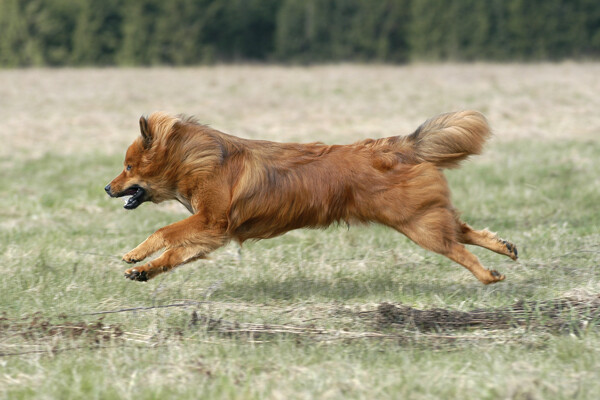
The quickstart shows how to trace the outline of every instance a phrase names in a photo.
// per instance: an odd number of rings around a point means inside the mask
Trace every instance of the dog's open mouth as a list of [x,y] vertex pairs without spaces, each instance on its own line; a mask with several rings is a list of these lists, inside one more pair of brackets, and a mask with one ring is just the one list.
[[146,190],[139,186],[135,185],[131,187],[120,193],[117,197],[130,196],[125,202],[124,207],[126,209],[134,209],[138,207],[142,203],[146,200]]

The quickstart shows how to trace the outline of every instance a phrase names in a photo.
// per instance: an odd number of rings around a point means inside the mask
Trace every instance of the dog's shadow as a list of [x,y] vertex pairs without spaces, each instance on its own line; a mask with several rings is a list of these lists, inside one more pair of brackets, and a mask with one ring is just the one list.
[[490,286],[485,286],[473,279],[473,282],[459,281],[450,282],[437,279],[429,281],[413,281],[399,277],[392,279],[388,276],[352,276],[335,279],[316,278],[303,275],[292,275],[280,280],[260,280],[252,282],[234,282],[226,284],[221,289],[228,298],[236,298],[243,301],[308,301],[317,299],[335,301],[372,301],[376,299],[380,299],[432,297],[448,298],[463,297],[467,295],[478,296],[482,295],[482,291],[491,292],[493,297],[502,297],[518,293],[521,296],[527,296],[527,285],[511,284],[503,283]]

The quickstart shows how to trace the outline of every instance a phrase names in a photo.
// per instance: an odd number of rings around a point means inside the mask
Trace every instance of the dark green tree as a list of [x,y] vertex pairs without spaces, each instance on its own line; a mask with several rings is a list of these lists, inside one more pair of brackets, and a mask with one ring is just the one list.
[[161,6],[164,2],[157,0],[125,0],[123,7],[123,14],[122,31],[123,37],[122,42],[116,57],[117,63],[123,65],[153,65],[161,63],[160,54],[161,53],[160,44],[156,39],[156,32],[157,22],[161,17]]
[[71,57],[73,63],[83,65],[111,65],[115,63],[115,59],[123,38],[122,31],[122,23],[123,17],[119,0],[104,0],[100,2],[87,1],[82,3],[81,9],[79,13],[74,32],[73,43],[73,49]]
[[600,3],[596,0],[268,0],[0,0],[0,66],[61,65],[189,65],[214,62],[277,61],[304,63],[346,61],[406,62],[412,60],[552,60],[592,58],[600,56]]
[[159,56],[162,63],[173,65],[188,65],[207,62],[212,60],[211,51],[206,49],[203,36],[204,13],[202,12],[208,2],[193,0],[172,0],[164,3],[161,7],[161,16],[156,23],[156,35],[154,40],[159,47]]
[[13,67],[27,65],[31,59],[25,53],[25,48],[27,45],[28,37],[27,26],[22,9],[19,6],[19,0],[4,0],[0,2],[0,64],[4,66]]

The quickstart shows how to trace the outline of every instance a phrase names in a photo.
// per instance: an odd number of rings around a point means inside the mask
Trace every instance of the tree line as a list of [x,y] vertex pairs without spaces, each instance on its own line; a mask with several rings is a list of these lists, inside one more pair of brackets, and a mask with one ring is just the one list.
[[480,60],[503,61],[524,61],[598,58],[600,54],[600,1],[596,0],[101,0],[0,0],[0,66],[129,65],[188,65],[221,62],[269,62],[302,63],[346,61],[403,63],[413,61],[465,61]]

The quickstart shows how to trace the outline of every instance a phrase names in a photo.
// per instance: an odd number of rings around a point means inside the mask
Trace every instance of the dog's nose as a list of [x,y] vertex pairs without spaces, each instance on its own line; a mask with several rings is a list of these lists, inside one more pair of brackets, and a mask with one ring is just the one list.
[[105,188],[104,188],[107,194],[111,195],[111,187],[109,183]]

